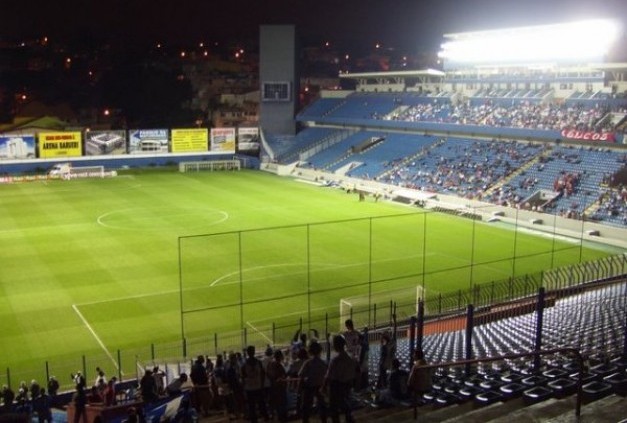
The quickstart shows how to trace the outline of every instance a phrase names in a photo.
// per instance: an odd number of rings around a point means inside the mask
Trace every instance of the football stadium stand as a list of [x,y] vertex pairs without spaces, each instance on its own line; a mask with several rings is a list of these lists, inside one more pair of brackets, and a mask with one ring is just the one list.
[[[610,69],[627,69],[624,65],[593,68],[567,66],[546,71],[517,64],[513,66],[459,69],[426,79],[424,70],[411,76],[392,72],[355,75],[356,91],[319,98],[295,117],[306,132],[323,128],[342,128],[331,144],[313,136],[299,146],[299,155],[284,156],[273,164],[290,167],[289,175],[329,183],[336,187],[367,187],[364,192],[381,194],[391,200],[399,189],[416,193],[412,205],[426,207],[434,196],[439,207],[448,200],[458,207],[467,204],[504,207],[493,216],[502,216],[506,209],[531,211],[531,222],[542,222],[544,215],[583,222],[601,222],[604,232],[627,233],[627,87],[616,80]],[[355,399],[355,408],[365,407],[368,421],[411,421],[419,415],[423,421],[501,421],[533,419],[533,404],[540,403],[540,413],[559,415],[549,407],[567,403],[572,420],[579,402],[572,398],[579,391],[584,402],[600,404],[587,414],[610,421],[626,414],[623,397],[627,387],[627,314],[625,271],[618,278],[590,281],[573,290],[559,288],[518,299],[447,313],[432,303],[424,318],[419,315],[415,328],[406,321],[398,328],[397,357],[406,371],[412,367],[412,350],[422,348],[429,363],[434,363],[431,391],[421,394],[419,410],[403,414],[410,401],[382,402],[377,391],[374,401]],[[368,364],[370,386],[380,379],[380,338],[392,328],[383,326],[367,332],[370,342]],[[569,354],[564,348],[576,350],[583,361]],[[385,408],[385,416],[372,410]],[[545,356],[531,352],[549,351]],[[498,408],[484,407],[498,402]]]
[[[449,207],[488,207],[500,217],[513,210],[541,223],[544,216],[572,223],[598,222],[600,231],[614,236],[604,241],[627,248],[627,103],[626,64],[537,68],[519,63],[502,67],[485,65],[447,72],[428,70],[419,72],[340,76],[357,80],[355,92],[324,94],[295,117],[302,129],[295,135],[262,133],[261,168],[321,183],[320,179],[337,188],[362,184],[391,201],[397,189],[416,194],[409,206],[430,207],[445,210]],[[567,421],[578,420],[583,401],[586,413],[602,421],[619,421],[627,412],[627,254],[621,254],[588,264],[582,263],[567,268],[521,278],[418,301],[414,315],[396,319],[396,303],[390,303],[389,321],[370,324],[370,308],[366,319],[351,308],[350,315],[361,329],[359,374],[346,390],[354,390],[349,402],[356,421],[448,421],[534,421],[534,413]],[[198,370],[188,356],[137,363],[139,372],[151,376],[150,369],[161,365],[171,390],[160,390],[157,402],[140,401],[134,394],[140,374],[117,392],[118,410],[138,412],[157,421],[236,421],[255,409],[245,402],[256,396],[246,375],[235,372],[255,362],[246,362],[234,352],[218,351],[216,334],[215,367],[201,366],[209,382],[188,386],[182,384],[181,374]],[[302,365],[297,352],[305,346],[296,335],[291,344],[257,345],[258,352],[266,351],[265,366],[276,351],[286,351],[287,362],[278,379],[263,385],[273,393],[282,392],[292,418],[302,419],[302,391],[297,372],[283,376],[286,370]],[[409,371],[415,349],[425,352],[429,388],[413,393],[384,392],[376,382],[387,377],[381,351],[398,358],[401,370]],[[24,394],[16,401],[4,387],[1,413],[22,415],[22,421],[42,412],[35,397]],[[315,334],[327,363],[331,358],[331,330]],[[107,151],[115,148],[115,139],[96,139],[93,149]],[[207,391],[212,399],[208,416],[198,417]],[[132,416],[120,415],[107,420],[101,414],[100,421],[135,421]],[[245,347],[246,331],[234,337]],[[395,342],[393,351],[382,348],[391,338]],[[56,404],[67,405],[71,395],[67,395]],[[302,318],[296,328],[301,335],[304,329]],[[314,411],[323,410],[321,396]],[[209,352],[211,340],[201,344]]]

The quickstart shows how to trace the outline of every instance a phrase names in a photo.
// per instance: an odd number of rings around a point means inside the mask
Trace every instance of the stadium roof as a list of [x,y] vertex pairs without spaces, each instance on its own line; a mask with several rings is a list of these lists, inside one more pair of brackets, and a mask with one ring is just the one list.
[[340,74],[339,77],[342,78],[352,79],[375,78],[390,78],[399,77],[403,78],[412,77],[429,77],[427,76],[443,77],[446,75],[445,72],[429,68],[424,70],[402,71],[380,72],[366,72],[356,73]]

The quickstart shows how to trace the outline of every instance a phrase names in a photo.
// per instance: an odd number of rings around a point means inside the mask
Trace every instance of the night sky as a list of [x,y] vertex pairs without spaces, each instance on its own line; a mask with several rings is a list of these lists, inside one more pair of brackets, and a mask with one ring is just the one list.
[[90,36],[106,40],[116,40],[130,45],[155,41],[178,43],[255,37],[260,24],[295,24],[304,38],[321,39],[347,44],[370,44],[375,42],[407,48],[437,49],[443,33],[562,22],[576,19],[613,17],[625,20],[627,13],[627,1],[623,0],[349,0],[226,0],[222,2],[211,0],[2,0],[0,11],[0,38],[12,39],[42,35],[67,40]]

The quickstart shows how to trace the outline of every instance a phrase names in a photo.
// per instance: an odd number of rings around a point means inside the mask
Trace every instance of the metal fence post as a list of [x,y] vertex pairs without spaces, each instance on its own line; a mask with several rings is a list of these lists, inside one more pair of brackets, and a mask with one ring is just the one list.
[[118,380],[121,381],[122,381],[122,369],[121,356],[121,352],[119,348],[117,351],[118,370]]
[[412,363],[413,359],[413,355],[415,350],[416,326],[416,318],[415,316],[411,316],[410,321],[409,334],[410,338],[409,343],[409,363]]
[[418,309],[416,327],[416,348],[422,350],[423,346],[424,322],[424,300],[421,299],[418,305]]
[[[465,336],[465,360],[471,360],[473,355],[472,352],[472,336],[473,330],[474,310],[474,306],[471,304],[469,304],[467,310],[467,318]],[[471,367],[471,363],[465,364],[465,373],[470,374]]]
[[[534,347],[535,351],[540,351],[542,344],[542,335],[543,319],[545,303],[545,290],[542,286],[538,292],[536,310],[536,319],[535,342]],[[541,359],[539,354],[534,356],[534,371],[540,371]]]

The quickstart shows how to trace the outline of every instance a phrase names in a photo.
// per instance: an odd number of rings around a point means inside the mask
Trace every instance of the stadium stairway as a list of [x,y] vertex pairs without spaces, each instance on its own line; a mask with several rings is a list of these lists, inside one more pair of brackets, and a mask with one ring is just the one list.
[[[386,408],[376,408],[365,406],[355,409],[353,415],[355,422],[390,423],[409,423],[413,422],[430,423],[508,423],[516,422],[535,423],[562,423],[571,422],[610,423],[627,422],[627,399],[623,396],[611,394],[595,401],[583,403],[579,420],[575,417],[576,394],[560,399],[553,398],[536,404],[526,406],[522,398],[516,398],[479,407],[470,402],[466,402],[458,405],[440,406],[429,404],[417,407],[415,419],[413,408],[408,406],[399,406]],[[234,420],[224,413],[219,413],[206,417],[200,417],[198,421],[202,423],[245,422],[249,420],[240,417]],[[301,421],[294,416],[289,421]],[[311,421],[318,421],[316,416]]]
[[578,421],[575,415],[576,395],[561,399],[552,399],[526,407],[522,399],[518,398],[481,407],[477,407],[470,403],[440,407],[429,405],[418,407],[415,420],[412,407],[399,407],[380,409],[370,409],[364,408],[354,412],[355,422],[394,423],[408,423],[412,422],[431,423],[504,423],[520,422],[533,423],[537,422],[548,423],[584,422],[597,423],[609,423],[624,422],[627,415],[627,400],[621,396],[612,394],[593,402],[583,404],[581,411],[581,416]]
[[525,172],[532,166],[539,161],[540,156],[546,156],[548,153],[545,151],[539,155],[534,157],[527,162],[521,166],[515,171],[503,178],[498,181],[487,189],[484,195],[491,195],[496,190],[502,187],[507,184],[517,176]]
[[418,160],[426,155],[430,151],[438,147],[441,143],[440,141],[436,141],[431,144],[424,150],[419,151],[412,155],[405,158],[399,163],[392,167],[386,170],[377,176],[378,179],[383,179],[387,177],[395,172],[400,168],[404,168],[410,163]]

